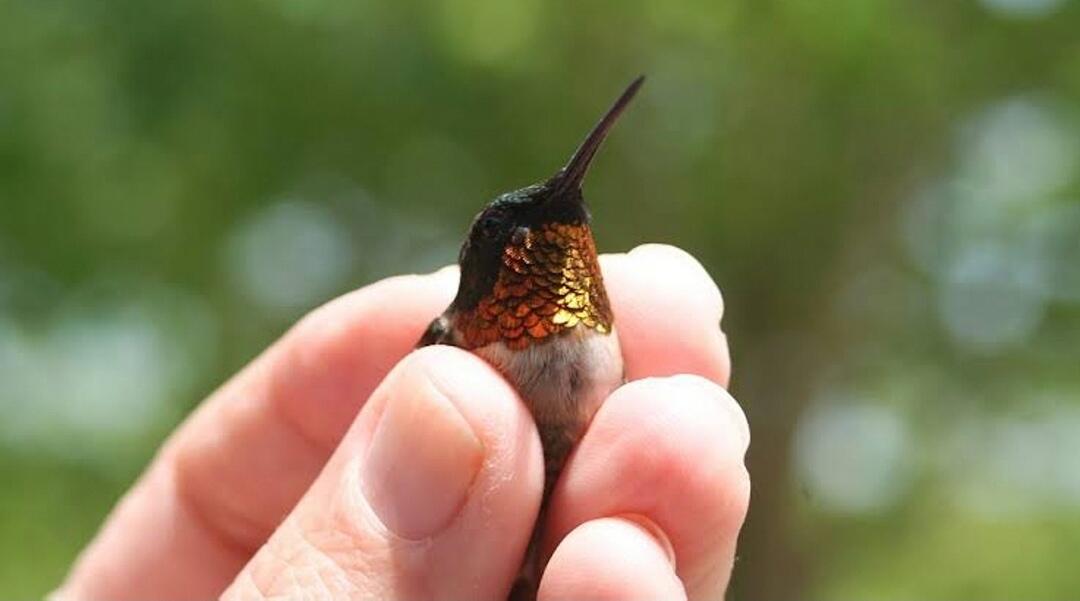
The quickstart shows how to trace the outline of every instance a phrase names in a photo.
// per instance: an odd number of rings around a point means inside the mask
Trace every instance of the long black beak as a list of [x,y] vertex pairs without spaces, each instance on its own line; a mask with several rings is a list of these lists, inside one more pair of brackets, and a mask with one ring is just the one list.
[[552,197],[557,198],[572,190],[579,189],[592,160],[611,128],[632,100],[644,82],[645,76],[641,75],[632,81],[607,112],[595,126],[566,165],[552,179],[554,186]]

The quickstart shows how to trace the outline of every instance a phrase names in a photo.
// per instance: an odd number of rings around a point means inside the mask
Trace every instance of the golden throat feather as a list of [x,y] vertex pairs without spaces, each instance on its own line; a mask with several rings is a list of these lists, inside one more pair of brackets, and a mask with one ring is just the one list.
[[458,331],[462,332],[466,348],[476,348],[500,341],[513,349],[522,349],[582,327],[606,334],[612,330],[612,316],[601,274],[591,230],[587,224],[561,224],[555,223],[528,231],[514,238],[504,249],[498,276],[491,292],[472,309],[456,316]]

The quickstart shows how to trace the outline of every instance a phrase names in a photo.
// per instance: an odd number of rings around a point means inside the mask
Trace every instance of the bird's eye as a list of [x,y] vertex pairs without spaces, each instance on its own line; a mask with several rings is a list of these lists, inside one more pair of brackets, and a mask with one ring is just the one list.
[[482,216],[478,224],[478,225],[483,236],[487,238],[492,238],[496,236],[499,230],[501,224],[501,220],[495,213]]

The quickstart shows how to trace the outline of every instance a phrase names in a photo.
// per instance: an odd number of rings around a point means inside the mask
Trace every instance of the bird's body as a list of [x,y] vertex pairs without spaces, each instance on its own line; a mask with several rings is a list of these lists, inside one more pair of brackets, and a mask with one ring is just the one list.
[[600,334],[581,327],[547,344],[520,351],[509,350],[503,343],[495,343],[474,351],[506,375],[515,385],[534,416],[543,446],[545,463],[545,494],[550,492],[566,458],[605,398],[623,382],[623,364],[617,336],[613,333]]
[[579,231],[561,248],[557,237],[555,242],[533,241],[531,231],[519,245],[507,245],[493,291],[470,309],[450,309],[432,323],[426,343],[450,344],[473,351],[498,369],[513,384],[530,409],[540,434],[545,457],[545,492],[549,492],[571,448],[577,441],[603,399],[623,381],[622,358],[588,225],[563,227]]
[[[580,185],[590,162],[612,124],[642,84],[640,77],[624,92],[561,171],[547,181],[496,197],[475,219],[460,253],[461,278],[457,295],[446,311],[432,322],[419,344],[450,344],[472,351],[496,367],[516,388],[534,416],[544,450],[545,480],[541,514],[542,521],[549,495],[568,456],[602,402],[623,380],[623,362]],[[514,596],[531,597],[537,584],[536,546],[539,538],[534,535]]]

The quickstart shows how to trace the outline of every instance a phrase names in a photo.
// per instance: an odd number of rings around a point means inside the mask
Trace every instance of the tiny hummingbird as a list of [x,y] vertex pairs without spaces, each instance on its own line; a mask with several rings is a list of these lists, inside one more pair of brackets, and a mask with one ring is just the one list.
[[645,79],[642,75],[633,81],[594,127],[565,166],[546,181],[497,196],[473,220],[459,254],[460,278],[457,294],[447,309],[430,324],[417,345],[448,344],[467,349],[488,361],[515,386],[532,413],[540,435],[545,463],[545,481],[539,519],[511,599],[534,597],[539,573],[537,546],[549,495],[569,454],[604,399],[624,381],[622,357],[590,227],[590,215],[584,203],[581,184],[598,149]]

